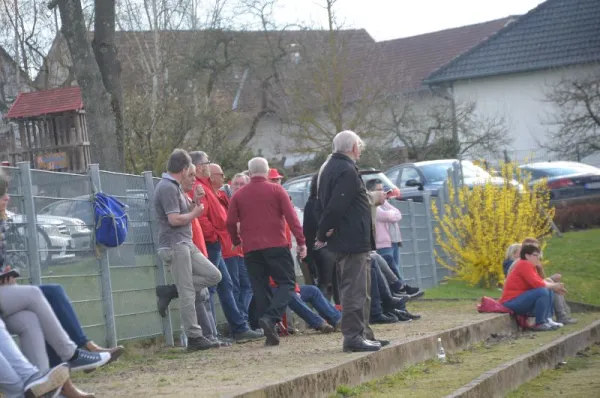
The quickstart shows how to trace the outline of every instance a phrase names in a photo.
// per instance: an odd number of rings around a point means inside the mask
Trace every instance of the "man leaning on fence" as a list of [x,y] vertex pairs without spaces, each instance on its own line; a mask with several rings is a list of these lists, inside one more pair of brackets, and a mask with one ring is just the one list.
[[196,305],[203,305],[209,299],[206,288],[217,284],[221,279],[221,273],[199,250],[193,243],[191,221],[202,213],[203,208],[196,194],[192,202],[183,191],[181,184],[183,179],[191,165],[191,158],[187,152],[177,148],[170,156],[167,163],[167,173],[162,174],[162,180],[156,185],[154,203],[156,210],[159,228],[159,235],[158,254],[169,269],[171,273],[179,294],[179,305],[181,318],[184,330],[188,338],[188,350],[192,351],[218,347],[219,342],[211,341],[203,337],[202,330],[198,323]]

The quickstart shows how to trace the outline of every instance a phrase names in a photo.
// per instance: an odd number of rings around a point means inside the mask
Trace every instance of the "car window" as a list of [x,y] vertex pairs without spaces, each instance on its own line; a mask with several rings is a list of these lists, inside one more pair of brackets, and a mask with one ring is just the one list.
[[76,201],[76,207],[75,214],[72,216],[82,220],[88,225],[93,225],[93,207],[91,202],[85,201]]
[[59,216],[68,216],[71,209],[72,203],[71,201],[61,201],[52,205],[51,205],[44,209],[39,213],[44,214]]
[[398,177],[402,168],[398,168],[385,173],[385,175],[395,184],[397,183]]
[[307,181],[305,180],[301,180],[303,181],[293,182],[287,185],[287,190],[290,191],[302,191],[306,189],[307,187]]
[[400,182],[401,187],[406,187],[406,182],[410,180],[416,180],[421,183],[421,179],[420,176],[418,172],[415,168],[411,167],[404,167],[402,171]]
[[524,169],[531,173],[533,179],[537,179],[545,177],[556,177],[573,174],[595,172],[599,170],[591,166],[583,165],[559,165],[561,166],[539,167],[532,168],[528,167],[524,167]]
[[[448,169],[452,168],[454,162],[450,161],[448,162],[427,164],[425,165],[419,165],[420,168],[425,177],[426,181],[429,183],[433,183],[446,181],[448,176]],[[475,165],[468,161],[463,161],[462,164],[463,177],[466,179],[477,178],[485,178],[483,179],[491,178],[491,175],[481,167]]]

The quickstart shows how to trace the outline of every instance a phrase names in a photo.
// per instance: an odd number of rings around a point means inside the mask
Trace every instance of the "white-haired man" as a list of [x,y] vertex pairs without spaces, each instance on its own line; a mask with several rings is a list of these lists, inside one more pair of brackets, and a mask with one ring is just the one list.
[[[286,220],[296,238],[298,254],[303,259],[306,255],[305,240],[300,223],[287,193],[283,187],[267,181],[269,166],[266,159],[258,157],[250,160],[248,164],[251,180],[249,184],[241,188],[232,196],[227,219],[227,228],[234,245],[239,245],[243,241],[245,261],[253,288],[257,312],[260,317],[258,324],[264,331],[267,345],[279,345],[279,338],[275,325],[280,321],[295,292],[295,276],[294,263],[285,233]],[[270,276],[279,287],[272,298],[269,282]]]
[[351,131],[342,131],[333,138],[333,153],[321,168],[318,180],[318,196],[322,211],[320,219],[315,248],[321,248],[327,241],[328,249],[336,254],[336,266],[341,276],[340,284],[342,311],[341,329],[344,337],[343,348],[344,352],[369,351],[376,351],[389,342],[375,340],[372,329],[368,326],[370,310],[370,252],[375,249],[375,245],[369,197],[366,188],[355,163],[360,157],[364,143],[357,134]]

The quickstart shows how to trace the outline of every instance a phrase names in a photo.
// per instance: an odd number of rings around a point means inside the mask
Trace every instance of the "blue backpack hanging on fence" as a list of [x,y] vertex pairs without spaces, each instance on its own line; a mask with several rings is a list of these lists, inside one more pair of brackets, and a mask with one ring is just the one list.
[[126,240],[128,229],[128,206],[124,204],[115,198],[100,192],[94,195],[94,215],[96,231],[96,243],[109,247],[116,247],[120,245]]

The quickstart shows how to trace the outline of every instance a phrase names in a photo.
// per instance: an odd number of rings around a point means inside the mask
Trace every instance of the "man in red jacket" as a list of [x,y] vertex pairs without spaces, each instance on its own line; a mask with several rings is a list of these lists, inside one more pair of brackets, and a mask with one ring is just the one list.
[[[243,251],[241,245],[234,249],[227,233],[228,242],[222,246],[222,254],[232,282],[234,299],[236,300],[237,306],[245,321],[248,321],[248,312],[253,293],[252,288],[244,259]],[[223,171],[219,165],[214,163],[209,165],[211,174],[210,179],[212,187],[215,191],[220,202],[223,207],[227,211],[229,207],[229,198],[226,192],[221,190],[225,180]]]
[[[245,260],[252,284],[258,314],[260,314],[259,325],[264,331],[267,345],[279,345],[279,338],[275,325],[281,320],[287,306],[293,298],[295,285],[295,276],[294,263],[285,234],[285,222],[287,221],[296,239],[298,255],[303,259],[306,255],[306,245],[301,226],[288,195],[284,188],[277,184],[270,183],[267,179],[269,167],[266,159],[258,157],[250,160],[248,164],[252,182],[240,189],[232,196],[227,219],[227,229],[234,245],[244,244]],[[279,288],[271,299],[269,277],[270,275]],[[238,221],[241,227],[238,233]]]
[[[230,250],[232,244],[226,227],[227,211],[221,203],[217,193],[210,181],[210,162],[206,153],[199,151],[189,153],[193,163],[196,167],[196,179],[194,186],[201,185],[206,193],[201,200],[204,210],[199,218],[206,244],[209,259],[221,272],[222,278],[216,288],[223,312],[231,328],[232,334],[236,342],[242,343],[263,338],[263,333],[252,331],[238,306],[233,293],[233,284],[223,257],[223,250]],[[215,290],[213,286],[211,293],[211,301]]]

